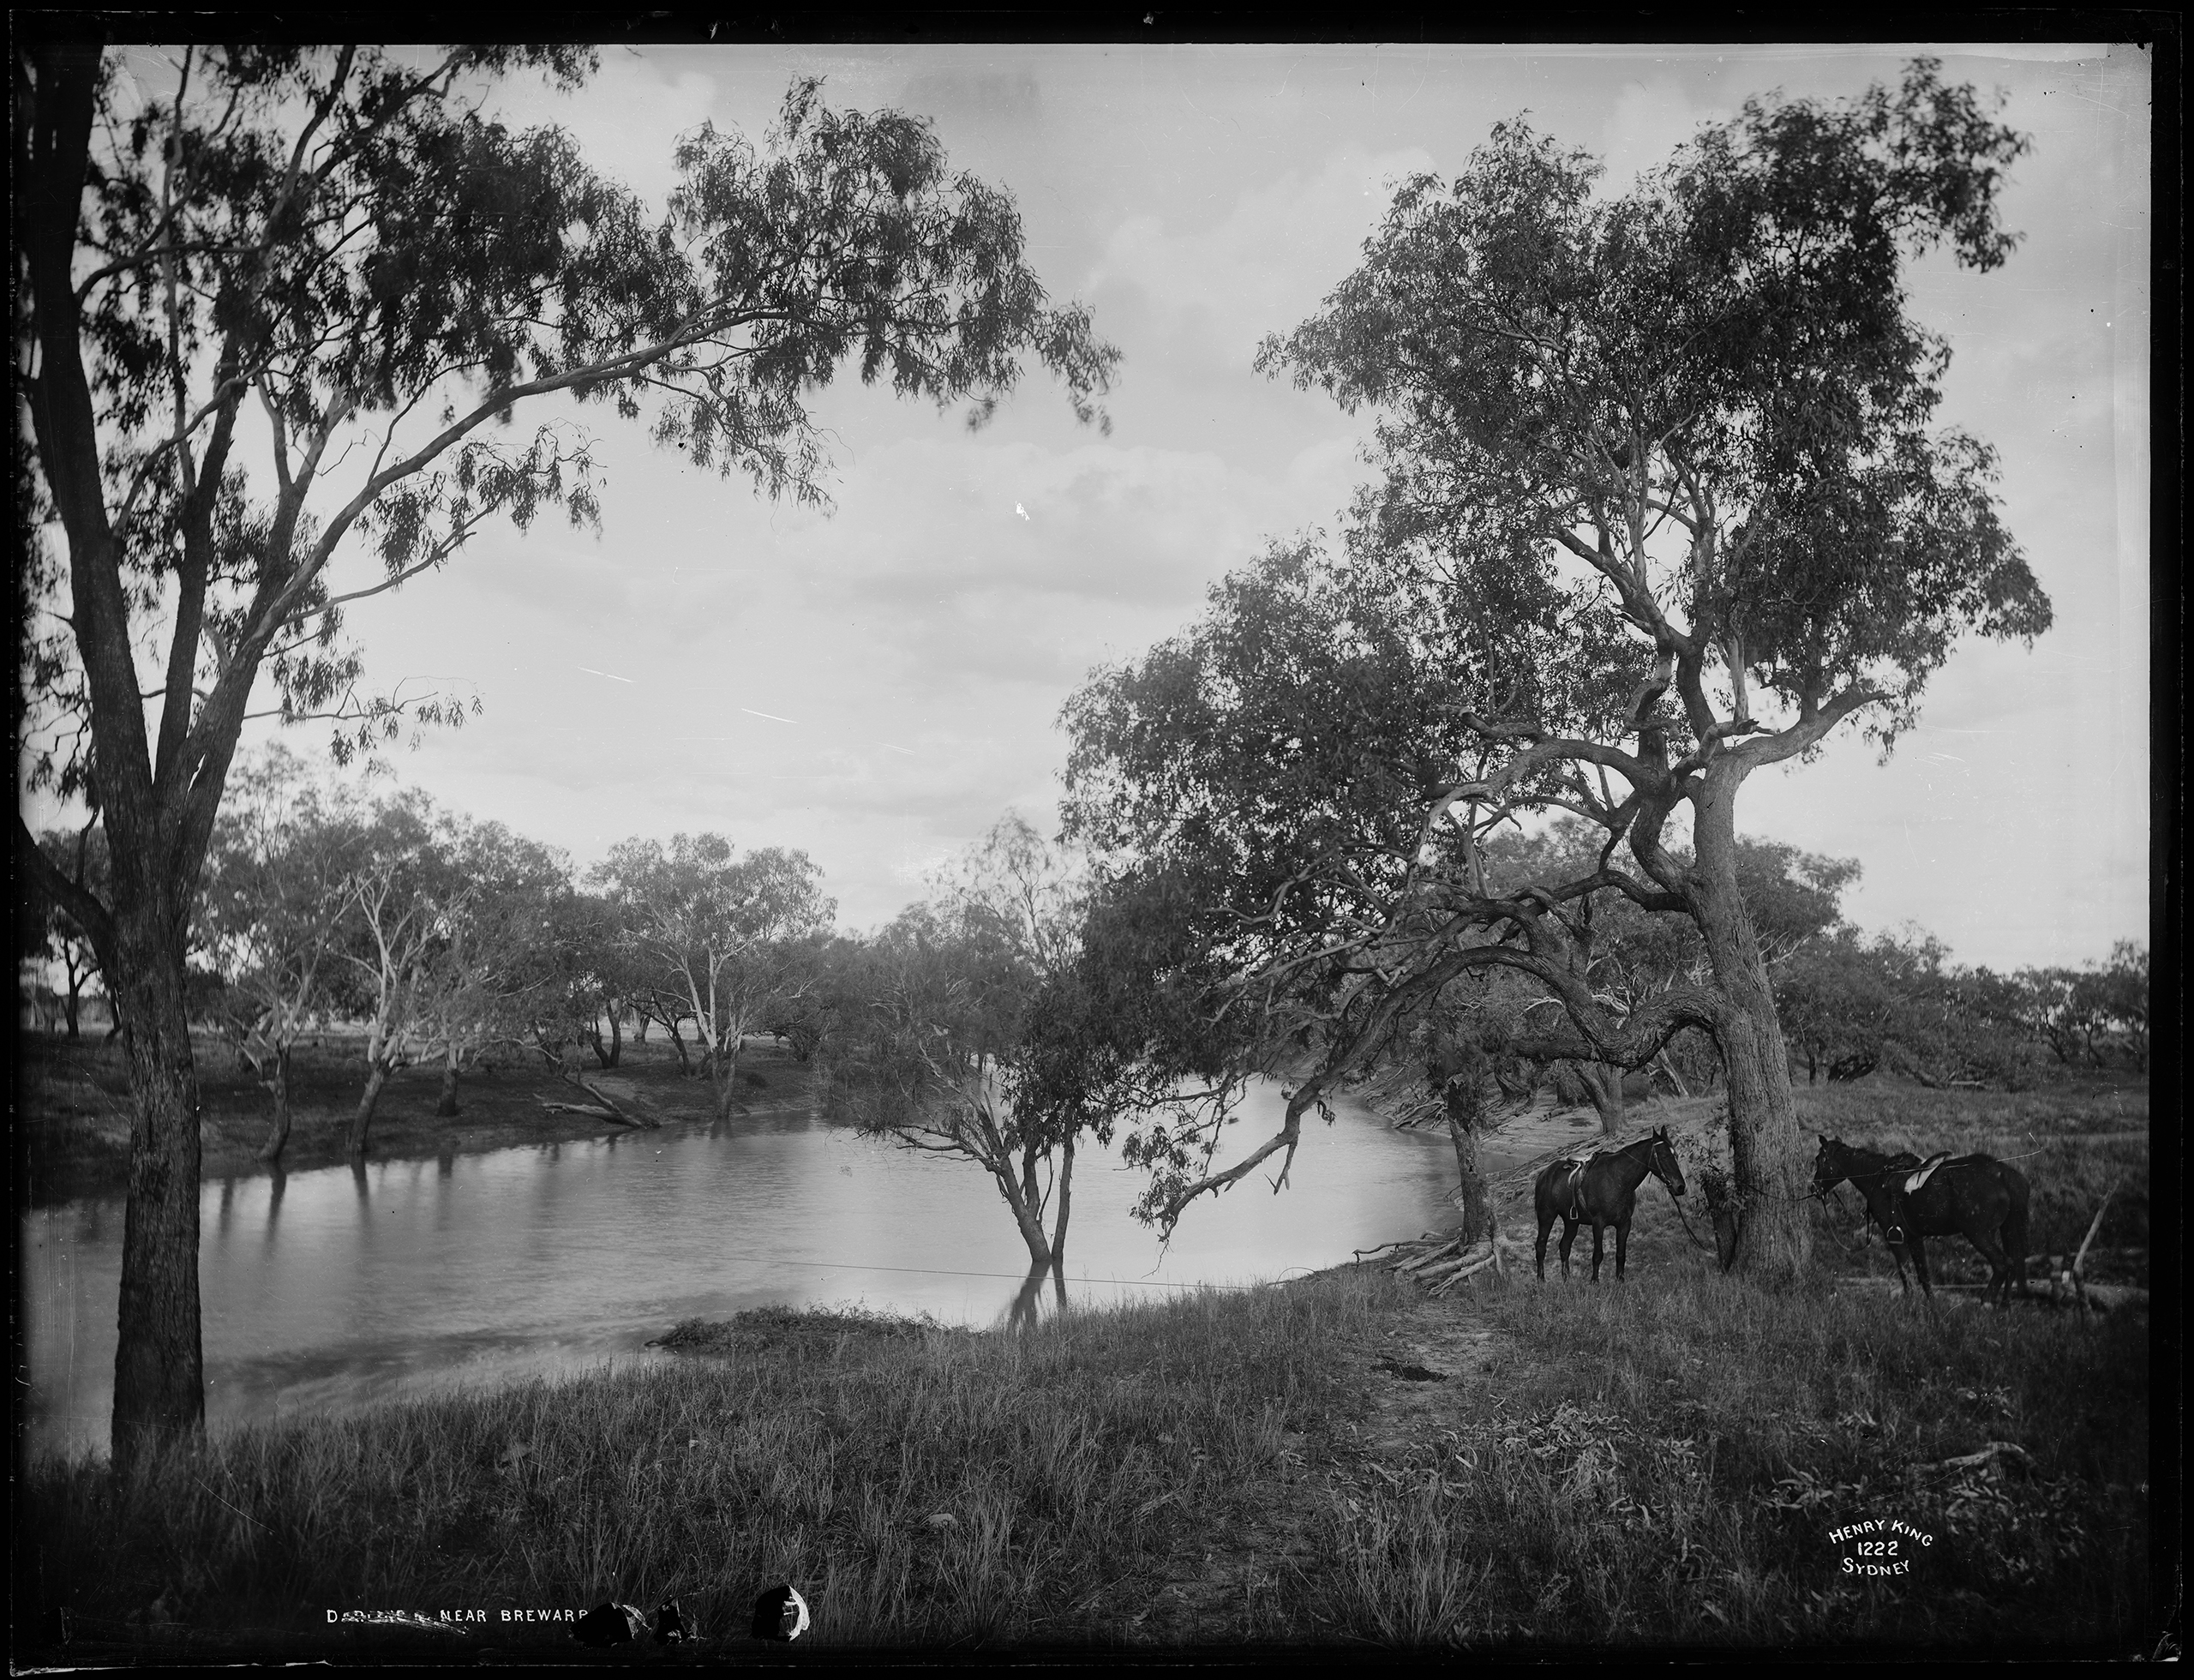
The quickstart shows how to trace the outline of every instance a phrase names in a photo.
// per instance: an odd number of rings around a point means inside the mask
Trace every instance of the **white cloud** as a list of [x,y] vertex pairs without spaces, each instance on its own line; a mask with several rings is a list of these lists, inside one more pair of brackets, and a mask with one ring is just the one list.
[[1374,154],[1357,147],[1343,147],[1311,175],[1294,171],[1240,192],[1221,219],[1172,228],[1154,215],[1132,215],[1114,228],[1087,287],[1094,296],[1123,284],[1137,288],[1160,314],[1195,327],[1189,341],[1226,369],[1245,368],[1263,333],[1288,327],[1314,310],[1327,290],[1351,268],[1387,209],[1394,181],[1433,166],[1430,154],[1416,147]]

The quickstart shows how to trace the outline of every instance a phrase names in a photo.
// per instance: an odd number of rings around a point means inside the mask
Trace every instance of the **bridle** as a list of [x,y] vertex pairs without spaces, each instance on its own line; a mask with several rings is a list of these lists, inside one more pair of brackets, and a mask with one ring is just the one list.
[[[1657,1131],[1647,1140],[1654,1146],[1648,1158],[1648,1169],[1651,1175],[1659,1179],[1670,1192],[1672,1198],[1679,1198],[1686,1191],[1681,1165],[1676,1158],[1671,1140]],[[1664,1173],[1662,1168],[1662,1157],[1665,1151],[1669,1170]]]
[[[1883,1157],[1871,1165],[1860,1164],[1855,1158],[1865,1153],[1871,1161],[1873,1152],[1861,1152],[1839,1142],[1832,1143],[1837,1154],[1831,1160],[1841,1176],[1828,1184],[1820,1183],[1817,1173],[1813,1198],[1825,1200],[1847,1180],[1865,1199],[1866,1188],[1860,1181],[1862,1174],[1868,1179],[1885,1180],[1891,1170],[1892,1157]],[[1857,1249],[1845,1248],[1846,1253],[1857,1253],[1866,1249],[1871,1231],[1876,1221],[1873,1209],[1868,1204],[1861,1229],[1861,1240]],[[1902,1227],[1883,1223],[1885,1242],[1902,1243],[1909,1240]],[[1839,1195],[1836,1204],[1840,1213],[1844,1208]]]

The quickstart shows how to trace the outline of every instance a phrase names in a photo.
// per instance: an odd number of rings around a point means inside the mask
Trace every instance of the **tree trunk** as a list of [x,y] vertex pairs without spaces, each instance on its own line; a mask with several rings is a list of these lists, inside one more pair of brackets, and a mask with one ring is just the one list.
[[710,1046],[704,1067],[714,1086],[719,1118],[727,1120],[732,1117],[737,1097],[738,1041],[734,1037],[728,1054],[721,1045]]
[[1688,1100],[1693,1094],[1665,1048],[1655,1057],[1655,1063],[1667,1077],[1681,1098]]
[[1061,1161],[1057,1187],[1058,1203],[1050,1248],[1051,1263],[1055,1273],[1059,1273],[1059,1297],[1062,1308],[1064,1303],[1063,1272],[1064,1243],[1070,1207],[1070,1188],[1074,1159],[1074,1134],[1070,1130],[1063,1141]]
[[176,913],[149,867],[133,882],[117,870],[115,960],[109,971],[111,993],[123,1004],[116,1011],[129,1065],[133,1111],[118,1314],[111,1451],[118,1467],[153,1446],[202,1431],[204,1399],[199,1278],[200,1101],[184,998],[183,915]]
[[1727,1080],[1729,1130],[1739,1195],[1745,1211],[1738,1264],[1746,1274],[1774,1281],[1802,1274],[1811,1257],[1812,1237],[1807,1217],[1810,1161],[1796,1118],[1790,1077],[1790,1062],[1757,939],[1736,882],[1734,807],[1741,770],[1724,758],[1711,766],[1694,813],[1695,867],[1691,878],[1694,916],[1705,944],[1722,999],[1715,1028]]
[[644,1011],[636,1013],[636,1043],[644,1045],[646,1041],[648,1029],[650,1023],[650,1018]]
[[1600,1123],[1604,1136],[1610,1138],[1618,1135],[1622,1128],[1624,1112],[1621,1069],[1602,1063],[1574,1063]]
[[614,1006],[608,1011],[609,1033],[609,1047],[605,1051],[598,1017],[589,1035],[592,1049],[602,1069],[614,1069],[618,1065],[621,1052],[621,1039],[616,1011]]
[[273,1110],[272,1126],[258,1158],[268,1163],[279,1161],[288,1141],[291,1122],[289,1094],[290,1047],[285,1043],[275,1050],[271,1072],[265,1083],[273,1098]]
[[365,1156],[369,1126],[379,1096],[389,1076],[390,1069],[386,1062],[377,1058],[370,1063],[369,1075],[362,1098],[350,1125],[346,1143],[348,1155],[354,1165],[362,1163]]
[[674,1021],[664,1023],[678,1056],[681,1076],[690,1077],[692,1071],[691,1063],[685,1043]]
[[1457,1163],[1462,1221],[1458,1235],[1466,1247],[1478,1242],[1490,1233],[1493,1224],[1489,1194],[1481,1164],[1478,1137],[1473,1120],[1458,1118],[1451,1101],[1447,1122]]
[[437,1118],[454,1118],[461,1112],[458,1100],[459,1081],[459,1047],[453,1040],[447,1048],[436,1113]]
[[1011,1158],[994,1158],[986,1161],[1014,1217],[1031,1259],[1031,1280],[1052,1263],[1052,1250],[1043,1229],[1032,1185],[1037,1148],[1032,1144],[1024,1148],[1020,1175],[1016,1176]]
[[73,962],[67,964],[68,980],[64,1017],[67,1038],[72,1041],[79,1039],[79,1005],[83,978]]

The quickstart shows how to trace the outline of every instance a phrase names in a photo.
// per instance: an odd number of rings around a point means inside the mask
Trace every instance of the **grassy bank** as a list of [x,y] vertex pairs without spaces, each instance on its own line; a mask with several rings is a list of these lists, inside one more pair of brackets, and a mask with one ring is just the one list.
[[[2023,1093],[1927,1089],[1881,1076],[1850,1084],[1799,1086],[1793,1095],[1808,1143],[1816,1132],[1879,1150],[1984,1151],[2013,1164],[2030,1186],[2029,1252],[2059,1254],[2078,1247],[2099,1211],[2104,1215],[2087,1274],[2093,1280],[2145,1284],[2149,1227],[2149,1095],[2145,1081],[2106,1074],[2081,1077]],[[1825,1270],[1889,1276],[1892,1263],[1878,1237],[1864,1240],[1863,1204],[1848,1186],[1813,1211],[1816,1240]],[[1723,1123],[1720,1097],[1634,1102],[1627,1114],[1627,1136],[1668,1121],[1718,1133]],[[1422,1093],[1403,1070],[1389,1070],[1356,1088],[1372,1107],[1397,1119],[1417,1112]],[[1978,1281],[1987,1276],[1986,1263],[1962,1239],[1944,1239],[1928,1244],[1931,1273],[1946,1281]],[[1510,1235],[1532,1235],[1532,1205],[1528,1183],[1510,1184],[1501,1215]],[[1703,1239],[1707,1227],[1695,1205],[1687,1210]],[[1562,1145],[1593,1135],[1580,1130],[1560,1134]],[[1651,1209],[1659,1191],[1648,1191],[1640,1207]],[[1578,1251],[1590,1256],[1588,1231]]]
[[[2137,1652],[2148,1625],[2148,1323],[2138,1308],[2094,1318],[2025,1305],[2002,1315],[1945,1295],[1935,1309],[1839,1284],[1843,1273],[1889,1268],[1879,1239],[1852,1253],[1854,1204],[1818,1209],[1820,1266],[1809,1287],[1779,1294],[1717,1275],[1656,1185],[1646,1188],[1624,1287],[1489,1276],[1439,1300],[1374,1268],[980,1334],[855,1316],[770,1311],[679,1330],[674,1355],[632,1369],[226,1435],[118,1481],[92,1462],[35,1467],[18,1494],[18,1648],[51,1651],[67,1611],[72,1661],[105,1656],[572,1654],[563,1628],[500,1623],[500,1611],[681,1599],[710,1653],[739,1653],[752,1595],[789,1580],[814,1608],[800,1647],[1429,1644],[1508,1650],[1618,1646]],[[1854,1141],[2016,1154],[2034,1186],[2035,1251],[2075,1245],[2109,1191],[2102,1245],[2135,1251],[2147,1241],[2146,1093],[2104,1084],[2011,1096],[1838,1087],[1799,1093],[1807,1124]],[[1910,1578],[1868,1582],[1846,1575],[1831,1530],[1892,1518],[1934,1538]],[[478,1609],[490,1619],[438,1635],[327,1625],[327,1611]],[[1930,1245],[1938,1277],[1979,1275],[1963,1242]]]
[[[1948,1308],[1939,1317],[1827,1288],[1772,1296],[1721,1278],[1664,1236],[1640,1247],[1627,1287],[1496,1283],[1473,1299],[1438,1300],[1371,1269],[1051,1321],[1018,1336],[783,1311],[685,1331],[686,1351],[656,1365],[225,1437],[118,1483],[96,1465],[45,1466],[27,1480],[18,1628],[55,1631],[66,1607],[78,1652],[186,1635],[207,1648],[342,1647],[327,1609],[570,1607],[680,1596],[713,1651],[740,1647],[752,1594],[789,1580],[813,1606],[812,1646],[972,1647],[1328,1641],[1495,1646],[1879,1644],[2132,1648],[2146,1620],[2145,1327],[2140,1320]],[[1840,1575],[1831,1527],[1895,1515],[1938,1537],[1911,1581],[1862,1586]],[[458,1641],[512,1650],[570,1648],[563,1633],[490,1623]],[[2025,1454],[1968,1470],[1915,1470],[1999,1442]]]
[[[94,1035],[71,1040],[27,1032],[18,1034],[15,1076],[18,1195],[37,1206],[81,1196],[119,1195],[126,1185],[130,1110],[126,1066],[118,1045]],[[586,1101],[538,1062],[513,1052],[501,1063],[468,1071],[460,1081],[459,1115],[439,1117],[440,1066],[413,1066],[394,1073],[381,1095],[369,1136],[369,1159],[415,1159],[608,1135],[626,1128],[586,1116],[549,1111],[541,1103]],[[363,1040],[333,1032],[299,1048],[292,1061],[292,1131],[281,1161],[285,1171],[309,1170],[347,1161],[345,1136],[364,1083]],[[207,1038],[195,1044],[201,1095],[202,1181],[243,1177],[271,1170],[257,1158],[271,1126],[271,1100],[233,1052]],[[706,1081],[682,1076],[676,1053],[657,1036],[644,1045],[626,1041],[616,1069],[588,1069],[587,1077],[621,1104],[665,1124],[709,1120],[714,1117]],[[770,1040],[754,1040],[742,1057],[746,1107],[756,1111],[808,1101],[811,1071]]]

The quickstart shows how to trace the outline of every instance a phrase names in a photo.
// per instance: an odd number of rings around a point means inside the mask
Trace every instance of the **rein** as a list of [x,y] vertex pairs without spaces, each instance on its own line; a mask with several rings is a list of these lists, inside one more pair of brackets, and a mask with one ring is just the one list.
[[1713,1243],[1701,1241],[1691,1227],[1680,1199],[1672,1197],[1671,1200],[1684,1229],[1694,1245],[1705,1251],[1716,1253],[1718,1258],[1718,1247]]

